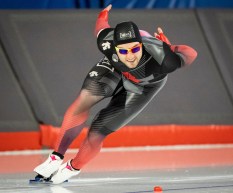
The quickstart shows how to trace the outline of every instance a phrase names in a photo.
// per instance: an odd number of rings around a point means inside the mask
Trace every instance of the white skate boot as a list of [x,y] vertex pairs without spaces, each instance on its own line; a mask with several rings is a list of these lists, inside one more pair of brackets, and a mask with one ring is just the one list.
[[72,167],[70,163],[71,160],[69,160],[69,161],[61,165],[56,173],[52,176],[51,180],[53,184],[59,184],[64,182],[70,178],[79,174],[80,172],[80,170],[76,170],[73,168]]
[[58,156],[53,154],[50,154],[46,161],[35,168],[34,171],[45,178],[49,178],[53,173],[57,171],[62,163],[63,160]]

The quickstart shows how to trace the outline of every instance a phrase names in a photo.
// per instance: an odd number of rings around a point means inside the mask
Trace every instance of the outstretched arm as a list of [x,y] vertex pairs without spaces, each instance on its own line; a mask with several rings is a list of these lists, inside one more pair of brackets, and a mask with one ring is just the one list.
[[178,55],[179,55],[182,60],[182,66],[186,66],[191,64],[195,59],[197,57],[197,53],[196,50],[189,46],[185,45],[171,45],[171,43],[168,39],[164,34],[162,29],[159,26],[158,31],[158,33],[155,32],[154,34],[156,38],[168,44],[173,52],[174,52]]
[[94,35],[97,37],[100,32],[101,31],[106,28],[109,28],[110,26],[108,22],[108,14],[112,7],[111,3],[110,5],[108,5],[105,9],[100,12],[97,19],[95,28]]

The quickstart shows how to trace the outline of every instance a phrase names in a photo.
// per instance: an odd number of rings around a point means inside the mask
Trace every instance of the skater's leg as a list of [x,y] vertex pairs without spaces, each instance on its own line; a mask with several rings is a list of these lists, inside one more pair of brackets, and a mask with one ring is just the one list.
[[65,115],[59,135],[56,145],[55,150],[48,158],[45,162],[35,168],[34,171],[39,174],[47,178],[56,171],[57,171],[60,166],[62,162],[62,160],[67,149],[72,142],[79,134],[83,128],[84,124],[88,117],[88,113],[90,108],[99,101],[103,99],[103,97],[101,96],[94,96],[88,91],[83,89],[80,94],[78,98],[75,101],[68,109]]

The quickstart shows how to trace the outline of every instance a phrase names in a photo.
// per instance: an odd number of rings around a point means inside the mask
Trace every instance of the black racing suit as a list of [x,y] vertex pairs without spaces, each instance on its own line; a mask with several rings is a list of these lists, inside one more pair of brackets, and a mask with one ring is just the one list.
[[90,127],[90,131],[99,132],[105,136],[115,131],[129,122],[140,113],[153,98],[162,88],[165,84],[167,79],[167,74],[172,72],[183,65],[184,62],[180,56],[171,50],[169,45],[153,37],[142,37],[142,45],[143,53],[138,65],[134,68],[129,68],[119,60],[113,44],[113,28],[107,28],[102,30],[98,36],[97,42],[99,50],[105,55],[91,70],[85,80],[82,89],[86,89],[93,95],[107,97],[112,97],[110,103],[96,115]]

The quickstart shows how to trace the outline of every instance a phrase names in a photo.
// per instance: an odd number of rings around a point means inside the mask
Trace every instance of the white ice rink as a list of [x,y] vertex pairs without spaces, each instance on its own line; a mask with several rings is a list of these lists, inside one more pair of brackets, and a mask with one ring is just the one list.
[[[130,148],[104,149],[97,158],[90,162],[83,170],[79,176],[71,179],[66,183],[60,185],[38,184],[29,184],[29,179],[34,177],[33,168],[39,163],[45,159],[50,151],[30,151],[0,152],[0,161],[1,165],[0,170],[1,174],[0,179],[0,192],[7,193],[7,192],[16,193],[109,193],[153,193],[154,186],[161,186],[165,193],[233,193],[233,145],[206,145],[204,146],[188,146],[156,147]],[[72,158],[75,154],[76,150],[70,150],[67,155],[66,159]]]

